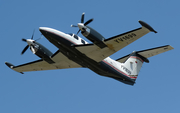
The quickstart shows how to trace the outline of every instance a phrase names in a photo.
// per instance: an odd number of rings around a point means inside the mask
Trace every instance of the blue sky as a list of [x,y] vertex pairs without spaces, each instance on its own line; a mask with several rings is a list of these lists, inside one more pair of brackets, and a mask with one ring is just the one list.
[[[177,0],[135,0],[128,0],[124,1],[116,0],[93,0],[89,1],[83,0],[33,0],[29,1],[19,0],[1,0],[0,7],[0,20],[1,51],[0,68],[1,72],[0,77],[0,113],[7,113],[73,113],[133,113],[131,112],[139,113],[143,112],[150,113],[175,113],[179,112],[180,98],[179,84],[180,76],[178,72],[179,68],[179,40],[180,42],[179,31],[180,21],[179,6],[180,2]],[[29,72],[22,75],[8,68],[4,63],[6,61],[10,62],[16,65],[40,59],[29,50],[23,55],[19,55],[26,45],[27,44],[21,41],[22,38],[31,38],[33,30],[35,29],[34,39],[40,38],[41,34],[38,30],[39,27],[50,27],[68,33],[76,33],[79,29],[70,27],[71,24],[77,24],[80,20],[82,12],[86,12],[85,19],[95,18],[93,22],[88,25],[102,34],[106,39],[113,36],[141,27],[137,20],[143,20],[149,24],[158,32],[157,34],[151,33],[148,34],[111,56],[112,59],[117,59],[134,51],[142,50],[165,45],[172,45],[175,49],[151,58],[149,58],[150,62],[149,64],[144,64],[141,70],[135,85],[133,86],[126,85],[113,79],[100,76],[96,74],[88,69],[69,69],[49,71],[33,72]],[[39,42],[54,52],[58,49],[44,38],[38,41]],[[80,33],[79,37],[83,37]]]

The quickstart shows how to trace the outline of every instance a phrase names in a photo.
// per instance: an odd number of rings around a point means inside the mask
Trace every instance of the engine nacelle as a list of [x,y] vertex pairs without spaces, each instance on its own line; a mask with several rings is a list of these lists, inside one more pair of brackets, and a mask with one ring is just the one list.
[[107,47],[107,46],[104,42],[105,39],[102,35],[92,28],[88,26],[85,26],[83,29],[83,31],[81,31],[82,35],[84,36],[96,45],[101,48]]
[[33,53],[34,55],[35,53],[38,57],[42,58],[42,59],[50,64],[55,63],[51,58],[51,57],[53,54],[53,53],[49,51],[49,50],[39,43],[37,42],[34,43],[34,44],[30,46],[30,48]]

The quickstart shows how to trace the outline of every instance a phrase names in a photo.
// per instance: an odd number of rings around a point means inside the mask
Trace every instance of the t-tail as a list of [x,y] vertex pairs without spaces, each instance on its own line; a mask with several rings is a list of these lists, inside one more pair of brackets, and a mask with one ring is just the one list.
[[174,49],[174,48],[169,45],[165,45],[167,46],[163,46],[149,49],[145,50],[132,52],[132,53],[116,60],[117,61],[122,63],[121,68],[124,74],[125,73],[133,82],[134,80],[134,83],[123,81],[122,82],[130,85],[134,85],[135,82],[137,78],[141,68],[144,62],[149,63],[149,60],[147,58],[154,56],[167,51]]

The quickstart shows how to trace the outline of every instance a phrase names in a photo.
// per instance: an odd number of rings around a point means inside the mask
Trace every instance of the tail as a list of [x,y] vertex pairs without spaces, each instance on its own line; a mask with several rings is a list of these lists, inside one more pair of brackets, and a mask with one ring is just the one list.
[[144,62],[149,63],[149,60],[147,58],[154,56],[167,51],[174,49],[174,48],[169,45],[165,45],[167,46],[163,46],[149,49],[140,51],[134,52],[128,55],[123,57],[116,60],[117,61],[122,63],[121,67],[124,72],[125,73],[135,82],[137,78],[141,68]]
[[121,64],[121,68],[123,68],[123,70],[127,72],[130,78],[134,81],[136,80],[142,66],[144,62],[150,63],[148,62],[150,61],[146,58],[140,55],[136,52],[133,52],[133,53],[129,55],[129,57],[125,62],[122,66]]

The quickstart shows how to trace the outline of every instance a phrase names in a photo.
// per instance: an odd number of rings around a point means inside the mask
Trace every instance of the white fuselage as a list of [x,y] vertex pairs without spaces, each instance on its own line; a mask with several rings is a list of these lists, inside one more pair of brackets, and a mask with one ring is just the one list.
[[[89,44],[89,43],[80,37],[74,34],[67,34],[57,30],[51,28],[45,27],[41,27],[38,29],[43,30],[45,30],[56,34],[64,38],[69,41],[71,41],[74,45],[78,45]],[[123,63],[118,62],[114,60],[109,57],[106,58],[102,61],[104,61],[108,63],[112,65],[110,66],[112,66],[118,70],[123,72],[124,73],[128,75],[129,73],[124,70],[123,70],[121,65],[123,65]]]
[[[78,52],[76,49],[72,50],[72,47],[74,46],[85,45],[89,43],[87,42],[78,36],[74,34],[67,34],[57,30],[50,28],[44,27],[40,27],[39,29],[47,39],[57,47],[58,47],[68,58],[69,54],[65,54],[68,53],[70,53],[74,55],[79,54],[79,58],[73,59],[72,60],[81,65],[83,66],[81,67],[87,67],[93,71],[101,75],[111,77],[119,80],[120,78],[120,81],[125,81],[125,80],[133,82],[132,84],[134,84],[134,81],[131,79],[136,79],[137,77],[136,75],[135,77],[130,75],[131,74],[131,70],[127,68],[124,64],[114,60],[109,57],[108,57],[103,60],[99,62],[97,62],[91,59],[87,56],[86,57],[82,57],[83,52],[79,53],[76,52]],[[61,49],[66,48],[63,50]],[[66,51],[66,53],[65,53],[64,51]],[[82,64],[81,62],[82,60]],[[69,58],[70,60],[70,57]]]

